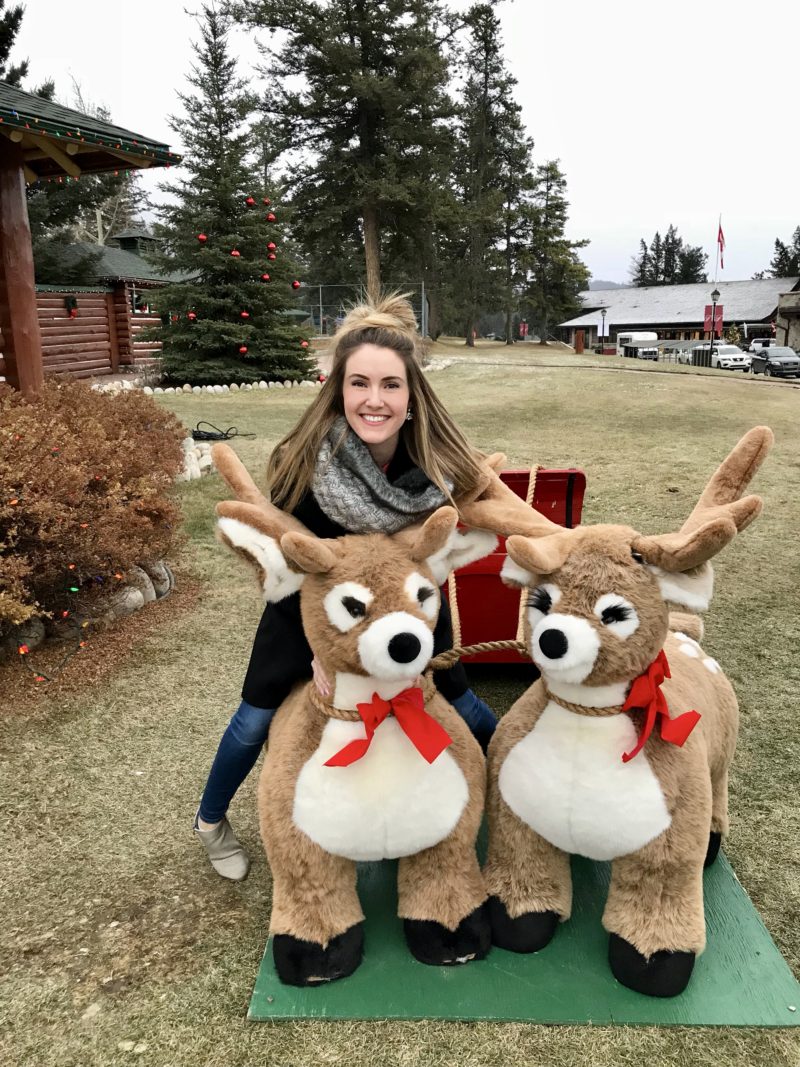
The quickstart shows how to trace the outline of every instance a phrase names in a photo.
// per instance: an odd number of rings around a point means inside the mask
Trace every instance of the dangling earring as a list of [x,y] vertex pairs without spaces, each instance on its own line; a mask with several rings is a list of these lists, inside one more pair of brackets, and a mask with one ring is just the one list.
[[406,414],[405,421],[412,421],[413,417],[413,414],[411,408],[409,407]]

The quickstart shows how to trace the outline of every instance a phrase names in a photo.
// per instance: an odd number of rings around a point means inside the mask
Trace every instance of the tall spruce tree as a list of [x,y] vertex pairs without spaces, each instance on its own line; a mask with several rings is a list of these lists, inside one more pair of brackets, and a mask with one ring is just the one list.
[[448,68],[447,36],[453,32],[453,18],[439,0],[252,0],[231,5],[237,19],[246,25],[283,31],[279,48],[264,50],[268,85],[264,116],[279,146],[305,149],[305,156],[286,173],[305,246],[315,261],[336,256],[342,242],[356,242],[362,247],[367,290],[375,298],[381,287],[382,246],[396,238],[419,241],[439,209],[434,187],[441,168],[431,160],[439,153],[444,124],[452,106],[445,91]]
[[513,100],[514,80],[505,69],[499,19],[489,3],[477,3],[470,8],[465,19],[468,35],[462,62],[465,78],[460,101],[457,134],[457,148],[453,163],[453,181],[460,210],[460,227],[456,240],[450,242],[450,311],[452,324],[457,332],[463,332],[466,344],[472,347],[479,320],[484,312],[504,302],[504,260],[502,245],[506,227],[504,208],[509,185],[508,168],[503,163],[513,151],[511,146],[521,135],[519,111]]
[[774,254],[769,266],[769,276],[775,278],[786,278],[800,276],[800,225],[795,230],[789,242],[785,243],[779,239],[775,239]]
[[631,283],[638,287],[696,283],[707,281],[706,270],[707,256],[702,247],[685,245],[675,226],[670,224],[664,238],[657,230],[649,246],[641,239],[639,253],[631,260]]
[[27,59],[15,64],[10,62],[10,53],[20,28],[24,12],[24,6],[20,4],[6,8],[6,0],[0,0],[0,80],[14,87],[21,87],[22,80],[27,76],[29,65]]
[[188,278],[159,290],[155,301],[162,316],[163,370],[170,381],[213,384],[264,379],[299,379],[312,373],[302,334],[291,315],[295,267],[286,249],[285,223],[251,158],[253,135],[246,125],[255,101],[239,75],[228,44],[229,19],[212,6],[203,5],[198,21],[200,32],[196,64],[188,80],[197,92],[179,95],[186,115],[169,120],[188,150],[177,180],[161,188],[176,199],[159,207],[161,224],[155,229],[163,244],[153,260],[164,274],[185,273]]
[[569,206],[566,196],[566,179],[557,161],[549,161],[536,168],[536,186],[533,199],[534,221],[530,253],[530,279],[525,299],[539,330],[542,340],[547,343],[553,326],[575,312],[580,306],[578,294],[588,287],[590,273],[576,252],[588,244],[588,240],[570,241],[565,234]]

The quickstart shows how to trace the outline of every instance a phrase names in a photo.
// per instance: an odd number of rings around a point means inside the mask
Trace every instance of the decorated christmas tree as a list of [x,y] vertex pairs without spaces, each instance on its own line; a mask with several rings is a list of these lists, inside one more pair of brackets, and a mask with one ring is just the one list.
[[187,150],[178,180],[163,188],[175,199],[159,209],[162,221],[155,231],[162,240],[154,259],[162,273],[186,277],[157,291],[154,301],[162,317],[163,369],[165,378],[178,383],[208,384],[308,378],[314,373],[295,298],[301,284],[286,245],[285,221],[271,191],[264,188],[251,161],[252,135],[246,124],[254,104],[228,51],[228,20],[214,9],[204,5],[200,21],[201,41],[197,49],[197,62],[189,79],[197,93],[180,97],[187,117],[170,121]]

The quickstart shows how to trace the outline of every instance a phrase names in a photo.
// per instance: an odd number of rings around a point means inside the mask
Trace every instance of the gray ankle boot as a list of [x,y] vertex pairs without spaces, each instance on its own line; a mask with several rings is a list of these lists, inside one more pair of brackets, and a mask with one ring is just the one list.
[[230,880],[239,881],[245,878],[249,870],[250,862],[245,850],[237,839],[227,819],[223,817],[220,823],[211,830],[200,830],[195,816],[194,832],[207,852],[210,862],[219,875]]

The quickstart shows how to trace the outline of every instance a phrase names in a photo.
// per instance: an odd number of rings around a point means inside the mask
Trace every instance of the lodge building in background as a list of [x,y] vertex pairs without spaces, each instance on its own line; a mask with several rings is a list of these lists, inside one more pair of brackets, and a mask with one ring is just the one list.
[[[676,340],[701,340],[709,336],[704,330],[704,313],[715,287],[713,281],[693,284],[619,288],[604,290],[586,290],[579,295],[583,308],[580,314],[558,325],[562,339],[574,347],[578,330],[584,331],[584,342],[587,348],[599,343],[602,327],[605,322],[605,341],[614,344],[619,333],[631,331],[657,332],[659,339]],[[724,329],[737,325],[742,339],[774,335],[778,344],[800,345],[800,277],[717,282]]]

